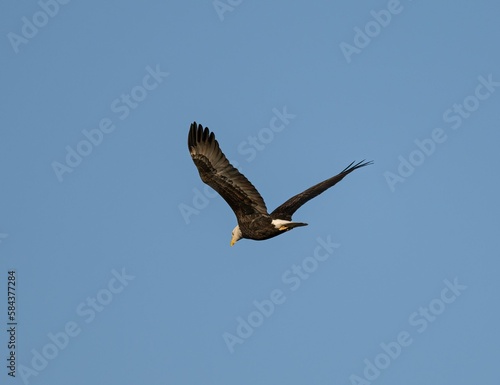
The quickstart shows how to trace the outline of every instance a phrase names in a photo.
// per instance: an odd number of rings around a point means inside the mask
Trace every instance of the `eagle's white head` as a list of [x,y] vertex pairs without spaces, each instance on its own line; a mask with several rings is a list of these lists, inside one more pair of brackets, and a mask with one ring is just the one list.
[[238,225],[232,230],[232,236],[230,244],[230,246],[234,246],[235,243],[242,238],[242,233]]

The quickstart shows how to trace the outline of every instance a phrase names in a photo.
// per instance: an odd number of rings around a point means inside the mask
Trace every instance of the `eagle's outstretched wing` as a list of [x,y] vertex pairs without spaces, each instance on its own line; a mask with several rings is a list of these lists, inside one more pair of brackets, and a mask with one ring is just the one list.
[[249,180],[234,167],[229,162],[221,150],[214,134],[210,132],[208,128],[193,122],[190,127],[188,138],[188,147],[192,158],[199,172],[201,179],[219,193],[232,209],[238,218],[248,215],[256,214],[267,215],[267,209],[263,198]]
[[289,199],[277,208],[270,214],[273,219],[278,219],[291,220],[293,213],[310,200],[336,184],[353,171],[361,167],[372,164],[372,161],[367,162],[363,160],[363,161],[357,163],[353,162],[337,175],[315,185]]

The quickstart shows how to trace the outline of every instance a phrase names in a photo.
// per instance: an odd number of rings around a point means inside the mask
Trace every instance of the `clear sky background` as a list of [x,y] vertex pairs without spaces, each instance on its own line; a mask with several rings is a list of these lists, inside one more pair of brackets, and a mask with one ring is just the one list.
[[[0,322],[1,382],[21,384],[422,384],[497,384],[500,347],[499,272],[500,197],[498,147],[500,140],[500,7],[497,1],[373,1],[264,2],[236,1],[62,2],[43,0],[36,2],[3,2],[0,6],[0,131]],[[302,207],[293,217],[310,225],[264,242],[244,240],[229,248],[235,217],[226,203],[203,185],[187,150],[187,130],[194,119],[214,131],[224,152],[259,189],[271,210],[295,194],[335,174],[355,160],[374,160],[374,165],[356,171],[332,189]],[[9,270],[16,271],[16,379],[8,378],[7,282]]]

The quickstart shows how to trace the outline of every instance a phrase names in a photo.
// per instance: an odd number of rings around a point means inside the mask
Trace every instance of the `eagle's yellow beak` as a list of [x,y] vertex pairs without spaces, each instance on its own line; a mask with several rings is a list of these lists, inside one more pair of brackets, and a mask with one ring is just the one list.
[[231,234],[231,239],[230,244],[231,248],[238,240],[242,238],[242,234],[239,228],[239,226],[236,226],[233,230]]

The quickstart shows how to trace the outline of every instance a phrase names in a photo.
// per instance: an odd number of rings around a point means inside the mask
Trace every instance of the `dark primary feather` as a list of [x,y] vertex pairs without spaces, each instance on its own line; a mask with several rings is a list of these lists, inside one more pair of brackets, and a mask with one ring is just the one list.
[[246,177],[230,164],[228,160],[222,152],[214,135],[208,128],[203,129],[202,125],[197,125],[195,122],[191,124],[188,139],[188,147],[192,158],[199,172],[201,179],[219,193],[232,209],[238,218],[243,216],[255,214],[268,215],[266,206],[264,200],[257,190]]
[[278,207],[270,214],[273,219],[280,219],[291,220],[293,213],[307,202],[333,186],[340,181],[351,172],[361,167],[372,164],[372,161],[366,163],[364,160],[355,164],[353,162],[337,175],[332,177],[309,188],[301,193],[294,196]]

